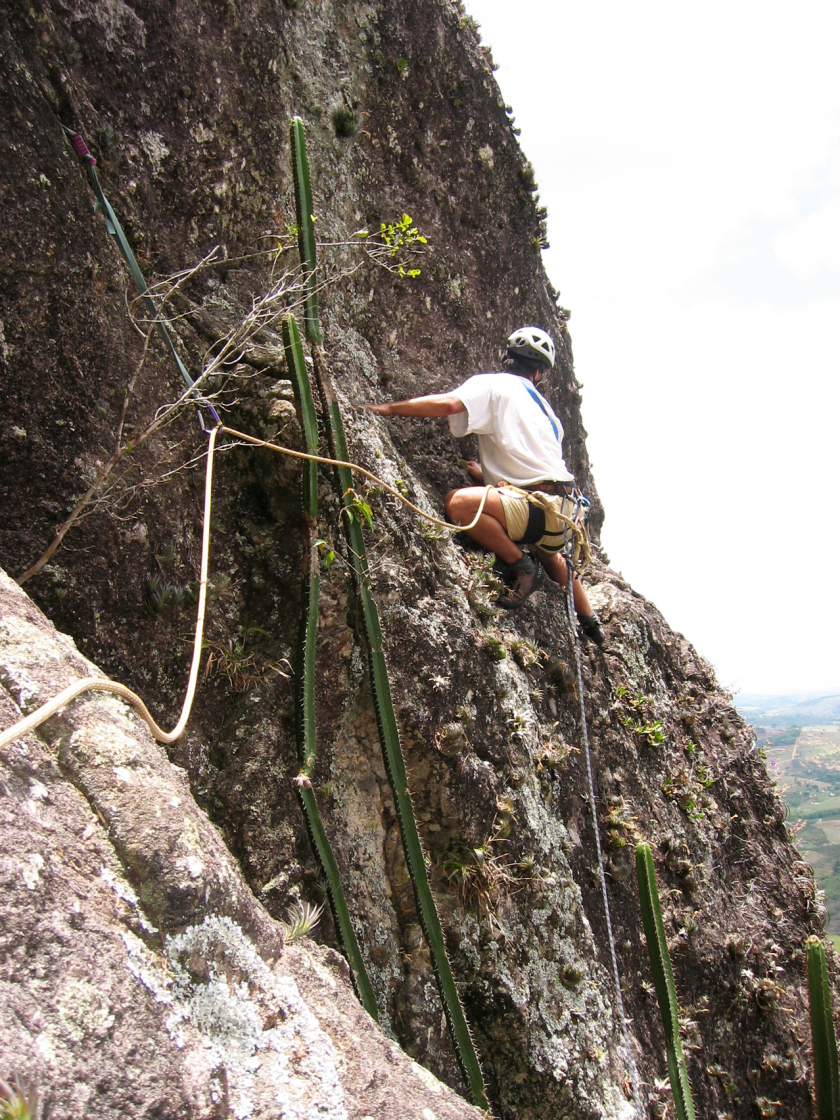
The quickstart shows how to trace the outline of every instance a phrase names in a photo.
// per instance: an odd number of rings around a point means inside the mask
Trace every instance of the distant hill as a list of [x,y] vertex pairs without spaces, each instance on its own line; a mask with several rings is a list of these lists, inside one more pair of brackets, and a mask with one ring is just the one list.
[[734,704],[741,715],[753,725],[769,727],[806,726],[840,724],[840,692],[829,693],[754,694],[742,693],[735,697]]

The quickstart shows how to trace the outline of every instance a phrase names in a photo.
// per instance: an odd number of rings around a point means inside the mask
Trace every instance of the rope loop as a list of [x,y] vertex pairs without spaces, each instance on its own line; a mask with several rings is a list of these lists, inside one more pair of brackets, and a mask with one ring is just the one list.
[[198,681],[205,614],[208,570],[212,496],[212,477],[216,441],[221,427],[209,429],[205,487],[204,520],[202,531],[202,552],[195,637],[189,681],[180,718],[171,732],[167,732],[159,727],[141,698],[125,685],[104,678],[90,677],[76,681],[31,714],[0,733],[0,749],[40,725],[78,696],[87,691],[107,691],[117,694],[134,706],[147,724],[155,739],[166,744],[175,742],[183,733],[190,716]]

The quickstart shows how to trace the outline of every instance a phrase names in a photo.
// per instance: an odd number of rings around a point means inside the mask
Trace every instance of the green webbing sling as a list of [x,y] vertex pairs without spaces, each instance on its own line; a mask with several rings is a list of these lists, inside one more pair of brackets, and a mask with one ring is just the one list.
[[192,387],[194,382],[176,351],[170,335],[164,323],[159,317],[159,313],[133,252],[114,212],[102,189],[95,170],[96,160],[89,151],[81,134],[63,125],[66,133],[70,136],[73,147],[84,167],[92,190],[97,200],[93,210],[102,212],[108,232],[113,238],[130,271],[160,335],[169,350],[188,389]]

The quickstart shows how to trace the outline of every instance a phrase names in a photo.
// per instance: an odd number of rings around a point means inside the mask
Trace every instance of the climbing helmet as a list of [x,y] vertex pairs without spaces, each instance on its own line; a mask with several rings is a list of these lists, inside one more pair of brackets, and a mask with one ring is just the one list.
[[507,341],[507,350],[509,355],[527,358],[547,364],[550,368],[554,366],[555,356],[555,346],[552,339],[546,332],[535,326],[527,326],[516,329],[509,337]]

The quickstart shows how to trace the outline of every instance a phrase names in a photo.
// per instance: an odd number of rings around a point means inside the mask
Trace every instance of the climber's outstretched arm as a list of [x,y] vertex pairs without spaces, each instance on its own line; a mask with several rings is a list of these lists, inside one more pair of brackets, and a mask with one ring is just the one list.
[[384,416],[443,417],[466,411],[465,405],[458,397],[447,394],[434,394],[400,401],[365,405],[366,408]]

